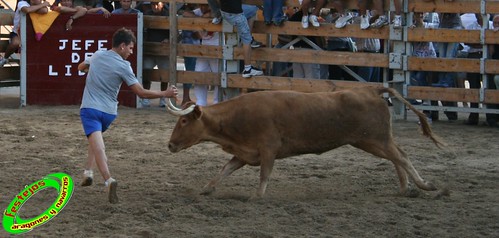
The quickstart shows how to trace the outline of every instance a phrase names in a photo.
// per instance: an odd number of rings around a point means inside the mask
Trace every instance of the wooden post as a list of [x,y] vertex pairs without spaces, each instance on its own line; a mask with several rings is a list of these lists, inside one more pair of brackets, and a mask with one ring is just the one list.
[[176,70],[177,60],[177,38],[178,32],[176,10],[176,0],[170,0],[169,3],[169,30],[170,28],[169,37],[169,45],[170,49],[169,62],[169,81],[170,85],[175,85],[177,81],[177,74]]

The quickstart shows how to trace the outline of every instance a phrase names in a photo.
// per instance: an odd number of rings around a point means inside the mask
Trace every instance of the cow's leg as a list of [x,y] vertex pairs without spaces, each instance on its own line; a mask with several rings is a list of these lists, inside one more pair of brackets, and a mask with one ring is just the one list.
[[384,143],[378,140],[371,140],[368,142],[359,143],[352,146],[356,147],[372,154],[389,160],[393,162],[397,171],[401,185],[401,189],[402,193],[405,193],[407,189],[407,180],[402,173],[398,171],[400,167],[407,172],[417,186],[421,189],[429,191],[433,191],[438,189],[431,183],[426,182],[422,179],[404,152],[390,139]]
[[215,191],[215,188],[218,183],[233,172],[238,169],[244,166],[246,163],[243,161],[234,156],[229,162],[224,165],[220,173],[211,180],[208,184],[204,186],[201,193],[200,194],[204,195],[208,195]]
[[395,167],[399,180],[400,186],[400,190],[401,194],[405,194],[407,192],[408,186],[408,177],[406,171],[400,166],[395,163],[393,163]]
[[258,189],[256,193],[256,197],[261,198],[265,193],[269,178],[274,166],[274,160],[273,156],[268,158],[261,158],[260,173],[260,184]]

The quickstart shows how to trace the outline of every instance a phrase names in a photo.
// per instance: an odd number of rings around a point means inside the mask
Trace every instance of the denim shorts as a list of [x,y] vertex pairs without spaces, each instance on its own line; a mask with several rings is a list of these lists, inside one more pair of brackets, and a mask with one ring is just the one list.
[[249,27],[247,20],[244,14],[243,13],[235,14],[229,13],[222,11],[221,11],[223,19],[229,22],[229,23],[237,28],[237,33],[243,44],[250,44],[252,40],[252,36]]
[[93,133],[97,131],[105,132],[118,115],[109,114],[95,109],[87,108],[81,108],[80,111],[80,116],[85,134],[88,137]]
[[255,17],[258,9],[258,7],[254,5],[242,4],[242,7],[243,13],[247,19],[249,19]]

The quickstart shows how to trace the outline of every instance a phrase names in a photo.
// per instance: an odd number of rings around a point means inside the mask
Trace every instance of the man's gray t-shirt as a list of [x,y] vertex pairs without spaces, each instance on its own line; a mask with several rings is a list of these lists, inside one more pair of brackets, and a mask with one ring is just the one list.
[[110,114],[117,115],[117,111],[118,103],[117,98],[122,82],[124,82],[129,86],[139,83],[132,69],[129,61],[125,60],[118,54],[112,50],[108,50],[106,51],[97,51],[89,58],[85,60],[85,64],[89,64],[89,71],[86,80],[82,101],[81,108],[92,108]]

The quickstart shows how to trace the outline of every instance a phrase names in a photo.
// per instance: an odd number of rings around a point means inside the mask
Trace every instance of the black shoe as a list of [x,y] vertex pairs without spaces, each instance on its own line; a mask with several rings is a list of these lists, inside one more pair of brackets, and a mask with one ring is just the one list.
[[253,48],[258,48],[262,46],[262,43],[253,39],[250,45],[252,49]]
[[267,26],[272,24],[272,22],[270,21],[264,21],[264,24],[267,25]]

